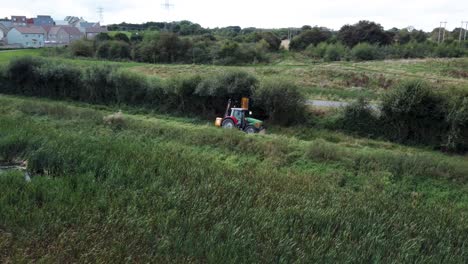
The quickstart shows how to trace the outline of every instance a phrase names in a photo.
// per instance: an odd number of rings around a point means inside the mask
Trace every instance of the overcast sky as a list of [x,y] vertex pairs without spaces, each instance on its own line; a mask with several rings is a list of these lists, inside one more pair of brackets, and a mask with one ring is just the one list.
[[431,30],[439,25],[439,21],[447,21],[447,29],[452,29],[460,26],[462,20],[468,21],[468,0],[362,0],[358,1],[348,0],[286,0],[282,1],[264,0],[169,0],[175,6],[168,12],[162,8],[162,3],[166,0],[156,0],[150,1],[138,0],[0,0],[0,17],[5,17],[13,15],[24,15],[31,17],[40,14],[50,14],[55,19],[63,19],[66,15],[81,16],[89,21],[100,21],[96,10],[101,5],[104,9],[104,24],[125,22],[130,23],[140,23],[150,21],[170,21],[189,20],[210,28],[234,25],[245,27],[277,28],[282,27],[299,27],[303,25],[324,26],[334,29],[338,29],[345,24],[353,24],[360,20],[370,20],[382,24],[385,28],[413,26],[418,29]]

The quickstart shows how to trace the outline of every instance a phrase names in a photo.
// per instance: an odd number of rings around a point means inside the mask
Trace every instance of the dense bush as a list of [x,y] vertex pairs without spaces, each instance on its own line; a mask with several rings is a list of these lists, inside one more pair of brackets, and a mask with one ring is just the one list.
[[326,49],[323,57],[325,61],[338,61],[342,60],[346,57],[347,51],[345,46],[339,43],[335,44],[332,44],[328,45]]
[[353,47],[351,51],[352,58],[358,61],[374,60],[379,59],[379,51],[378,47],[367,43],[360,43]]
[[297,86],[290,82],[287,82],[281,79],[272,79],[263,81],[260,86],[255,92],[253,96],[254,106],[268,115],[269,119],[273,122],[282,125],[287,125],[297,123],[305,123],[305,103],[306,99]]
[[206,78],[199,83],[195,91],[196,96],[205,98],[204,107],[209,109],[213,109],[217,113],[221,113],[224,111],[226,103],[228,99],[238,100],[242,97],[250,97],[254,92],[258,84],[258,80],[248,73],[239,71],[231,71],[229,72],[225,72]]
[[130,59],[131,57],[131,50],[130,45],[123,41],[105,41],[100,43],[97,49],[96,54],[97,57],[111,60]]
[[445,121],[446,113],[446,100],[440,95],[433,92],[427,84],[419,81],[408,81],[401,84],[394,90],[388,94],[383,98],[381,110],[382,114],[381,118],[386,127],[385,131],[388,138],[401,142],[425,144],[436,146],[440,145],[447,130],[447,125]]
[[72,42],[69,46],[70,52],[72,56],[83,57],[92,57],[94,54],[93,42],[86,40],[77,40]]
[[300,120],[303,116],[305,99],[296,86],[283,81],[267,81],[259,88],[259,81],[250,74],[240,71],[227,71],[202,78],[197,76],[170,79],[165,82],[123,70],[111,65],[94,65],[82,68],[36,58],[26,57],[12,61],[0,76],[8,85],[0,85],[0,92],[14,94],[62,99],[77,100],[90,103],[112,105],[131,105],[166,111],[197,115],[211,116],[224,113],[227,100],[232,98],[234,106],[240,106],[240,97],[253,97],[252,109],[261,116],[268,117],[274,122],[281,124],[290,124]]
[[349,47],[353,47],[359,43],[366,42],[371,44],[382,45],[387,45],[391,44],[391,36],[386,32],[384,30],[382,26],[373,22],[367,21],[360,21],[353,25],[346,25],[342,27],[339,31],[337,36],[338,40]]
[[300,34],[292,39],[290,45],[290,49],[298,51],[306,49],[309,45],[316,45],[322,42],[326,41],[331,38],[332,35],[330,31],[327,29],[315,27],[310,30],[306,30],[304,31]]
[[350,132],[356,133],[360,135],[371,137],[378,135],[381,131],[378,118],[369,103],[363,98],[359,98],[357,101],[352,103],[344,108],[343,115],[339,121],[341,129]]
[[449,130],[447,134],[447,140],[445,144],[447,150],[452,151],[459,151],[459,152],[468,150],[468,97],[464,96],[466,97],[460,98],[454,98],[451,106],[446,118],[449,126]]

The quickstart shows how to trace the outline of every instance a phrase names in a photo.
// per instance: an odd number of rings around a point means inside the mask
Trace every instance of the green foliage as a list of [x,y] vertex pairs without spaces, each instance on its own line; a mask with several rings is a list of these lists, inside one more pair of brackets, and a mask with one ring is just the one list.
[[282,79],[271,79],[263,81],[258,89],[254,91],[253,99],[255,107],[261,109],[269,118],[274,123],[284,125],[288,125],[296,123],[305,123],[305,98],[298,87],[295,85]]
[[338,121],[342,129],[345,131],[353,132],[363,136],[371,137],[382,133],[380,126],[380,123],[377,116],[375,114],[368,101],[361,97],[356,101],[345,107],[341,119]]
[[263,41],[264,39],[268,44],[268,50],[273,51],[278,51],[280,47],[281,43],[281,39],[271,32],[264,32],[260,34]]
[[97,34],[94,39],[95,42],[98,43],[100,42],[112,40],[112,37],[107,33],[102,32],[98,34]]
[[91,57],[94,55],[93,44],[91,41],[85,40],[77,40],[72,42],[69,46],[70,52],[72,56],[83,57]]
[[[325,259],[331,262],[445,262],[462,263],[466,258],[463,242],[468,239],[466,231],[467,198],[466,185],[467,165],[464,159],[412,148],[401,148],[374,141],[363,142],[355,138],[336,144],[320,139],[309,141],[280,135],[250,136],[238,132],[191,124],[172,117],[155,117],[151,115],[125,115],[124,129],[116,129],[79,115],[85,108],[66,104],[65,108],[74,118],[60,118],[54,115],[38,116],[22,112],[18,105],[27,105],[33,112],[46,106],[52,109],[57,102],[1,97],[0,112],[12,110],[10,115],[0,115],[0,143],[7,137],[10,145],[22,146],[21,158],[27,159],[32,180],[26,183],[21,172],[2,172],[0,178],[0,259],[5,261],[46,262],[119,262],[123,259],[132,262],[223,262],[227,260],[240,263],[265,262],[320,262]],[[108,115],[107,111],[89,110],[97,116]],[[16,148],[5,149],[12,157]],[[334,245],[325,250],[322,245]]]
[[306,49],[309,45],[316,45],[320,43],[320,42],[324,42],[330,39],[332,35],[330,31],[328,29],[315,27],[313,29],[304,31],[300,34],[292,39],[290,43],[290,49],[298,51]]
[[449,125],[449,129],[447,137],[446,148],[450,151],[458,152],[462,152],[468,150],[468,97],[461,97],[457,98],[454,98],[452,104],[446,117],[446,120]]
[[358,61],[375,60],[380,58],[379,56],[379,52],[378,47],[367,43],[360,43],[353,47],[352,51],[351,49],[351,54],[354,59]]
[[388,137],[399,142],[409,142],[426,144],[436,146],[440,144],[443,135],[447,128],[445,120],[446,112],[446,100],[441,96],[433,92],[427,84],[420,81],[408,81],[403,83],[383,98],[381,110],[382,114],[381,118],[386,126],[385,129]]
[[143,41],[137,45],[135,52],[135,57],[137,61],[156,63],[168,63],[183,62],[188,60],[188,53],[191,49],[192,45],[190,41],[186,39],[182,39],[173,33],[162,32],[162,33],[147,35],[145,36]]
[[100,58],[112,60],[131,59],[130,58],[131,49],[129,44],[123,41],[104,41],[99,43],[99,45],[96,52],[96,57]]
[[337,44],[329,44],[326,49],[323,57],[325,61],[338,61],[343,60],[346,56],[347,52],[346,47],[339,43],[335,43]]
[[346,25],[341,28],[338,33],[337,37],[339,41],[351,48],[360,43],[366,42],[371,44],[380,45],[387,45],[391,44],[391,38],[389,34],[383,30],[382,26],[373,22],[367,21],[360,21],[353,25]]
[[121,41],[128,43],[130,42],[130,40],[128,36],[127,35],[127,34],[119,32],[120,33],[115,34],[113,38],[114,40]]
[[307,55],[311,57],[316,59],[320,59],[324,58],[328,45],[327,43],[323,42],[322,42],[317,45],[312,44],[308,46],[306,50],[305,51]]

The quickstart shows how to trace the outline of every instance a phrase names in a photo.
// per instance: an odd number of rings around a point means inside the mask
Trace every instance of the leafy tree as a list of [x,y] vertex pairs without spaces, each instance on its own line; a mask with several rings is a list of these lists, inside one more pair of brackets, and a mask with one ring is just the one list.
[[383,98],[381,109],[381,119],[387,127],[385,130],[388,134],[389,138],[400,142],[430,144],[435,145],[439,145],[446,130],[447,126],[445,119],[446,115],[446,103],[443,97],[433,92],[428,85],[420,81],[408,81],[401,84],[394,90]]
[[297,36],[293,38],[290,44],[290,49],[298,51],[306,49],[310,44],[316,45],[322,42],[326,41],[331,38],[332,34],[328,29],[327,29],[315,27],[310,30],[307,30],[303,32]]
[[349,47],[352,47],[362,42],[367,42],[373,44],[386,45],[391,44],[391,37],[388,33],[384,31],[382,26],[373,22],[367,21],[360,21],[356,24],[352,25],[346,25],[342,27],[339,31],[337,36],[339,41],[340,41]]
[[265,40],[268,45],[268,50],[272,51],[276,51],[279,50],[281,43],[281,39],[271,32],[265,32],[261,33],[261,39]]
[[354,46],[354,47],[351,51],[352,56],[355,60],[362,61],[371,60],[375,60],[379,58],[379,50],[377,46],[369,44],[370,43],[359,43],[358,45]]
[[130,41],[130,40],[126,34],[124,33],[118,32],[120,33],[115,34],[114,36],[114,40],[123,41],[127,43],[131,42]]
[[108,41],[112,39],[107,33],[104,33],[102,32],[96,35],[94,40],[97,42]]
[[92,57],[94,54],[94,50],[92,41],[84,40],[77,40],[72,42],[69,46],[70,52],[73,56],[88,57]]

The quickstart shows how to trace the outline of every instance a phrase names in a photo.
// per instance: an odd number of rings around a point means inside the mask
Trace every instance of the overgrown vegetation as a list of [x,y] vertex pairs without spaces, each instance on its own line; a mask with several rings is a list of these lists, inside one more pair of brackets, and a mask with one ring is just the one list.
[[[183,78],[175,78],[163,81],[155,78],[150,78],[109,65],[94,65],[82,68],[39,58],[26,57],[13,60],[0,75],[3,80],[0,86],[0,92],[4,93],[72,100],[98,104],[135,106],[169,112],[212,117],[223,113],[228,99],[239,101],[241,97],[257,96],[251,107],[257,115],[268,118],[272,123],[291,124],[301,121],[304,114],[305,97],[294,85],[267,87],[258,87],[258,80],[248,73],[239,71],[228,71],[203,78],[199,76],[190,76]],[[285,115],[290,112],[294,115]]]
[[[334,61],[347,61],[351,60],[360,61],[405,58],[452,57],[462,57],[467,55],[468,42],[458,43],[458,37],[459,31],[447,32],[447,40],[443,43],[439,44],[431,38],[431,34],[413,29],[397,29],[385,30],[379,24],[369,21],[361,21],[352,25],[344,25],[338,32],[324,27],[311,27],[306,25],[299,29],[271,29],[241,28],[236,26],[223,28],[205,29],[199,25],[186,21],[167,23],[157,23],[151,22],[140,25],[131,24],[111,25],[109,29],[118,30],[125,30],[124,33],[117,31],[99,34],[94,41],[80,41],[71,45],[69,51],[70,56],[93,57],[112,60],[131,60],[139,62],[156,63],[182,63],[228,65],[246,65],[262,63],[267,63],[279,57],[297,54],[306,55],[315,60]],[[280,42],[290,37],[289,51],[285,51]]]
[[342,129],[364,135],[376,137],[383,137],[393,141],[408,144],[417,144],[426,145],[450,151],[467,151],[466,145],[468,130],[468,114],[466,104],[468,95],[445,95],[434,92],[427,83],[419,81],[409,81],[401,84],[395,89],[384,96],[381,107],[379,107],[379,117],[375,114],[365,100],[360,100],[346,107],[342,116],[338,121]]
[[81,262],[146,261],[218,262],[227,259],[238,262],[311,261],[390,261],[413,262],[437,261],[462,262],[466,257],[467,225],[466,164],[465,159],[412,149],[383,150],[384,142],[362,142],[362,146],[351,145],[346,141],[337,144],[321,139],[305,141],[283,136],[249,136],[237,131],[227,131],[205,126],[193,125],[170,118],[161,119],[144,116],[123,115],[123,126],[119,129],[102,119],[111,112],[34,99],[18,99],[1,96],[0,101],[0,158],[27,160],[32,179],[27,183],[19,172],[0,173],[0,259],[4,262]]

